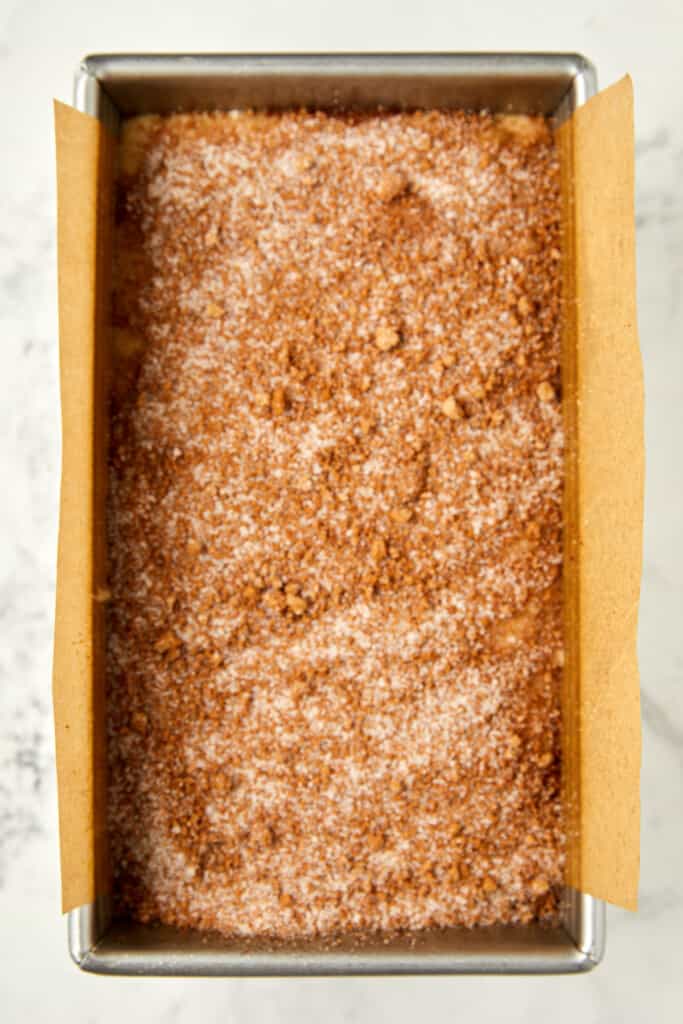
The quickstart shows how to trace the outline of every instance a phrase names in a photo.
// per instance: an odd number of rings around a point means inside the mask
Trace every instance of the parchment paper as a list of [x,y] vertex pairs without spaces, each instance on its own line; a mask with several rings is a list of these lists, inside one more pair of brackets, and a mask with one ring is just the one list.
[[113,142],[97,120],[56,102],[55,119],[57,162],[60,377],[62,416],[62,465],[53,676],[53,690],[57,760],[63,911],[89,902],[106,889],[108,879],[105,828],[106,763],[103,655],[103,594],[106,581],[104,521],[106,466],[106,332],[111,213]]
[[565,294],[563,372],[563,397],[567,442],[565,540],[565,610],[567,653],[564,696],[564,774],[570,832],[567,879],[577,889],[631,909],[636,909],[639,871],[639,781],[641,752],[639,690],[636,642],[641,566],[643,484],[644,474],[642,369],[637,335],[635,293],[633,106],[631,80],[627,78],[589,100],[558,130],[563,176]]

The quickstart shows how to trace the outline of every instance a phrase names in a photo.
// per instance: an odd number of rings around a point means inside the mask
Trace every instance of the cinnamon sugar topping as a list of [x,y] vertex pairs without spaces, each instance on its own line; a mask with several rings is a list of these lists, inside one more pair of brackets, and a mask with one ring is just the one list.
[[242,935],[290,936],[555,919],[564,845],[559,796],[559,687],[563,661],[560,591],[563,439],[559,393],[559,191],[555,146],[544,120],[434,111],[370,116],[299,112],[200,114],[140,119],[125,127],[120,165],[114,304],[116,354],[110,450],[108,632],[109,823],[117,905],[133,917]]

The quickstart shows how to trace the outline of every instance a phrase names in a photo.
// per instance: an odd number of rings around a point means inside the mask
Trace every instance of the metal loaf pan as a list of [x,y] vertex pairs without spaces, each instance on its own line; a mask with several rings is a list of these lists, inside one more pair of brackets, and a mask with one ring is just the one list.
[[[574,54],[336,54],[332,55],[106,55],[87,57],[78,68],[75,83],[75,107],[102,120],[115,132],[122,116],[208,109],[312,107],[325,108],[388,108],[443,107],[544,114],[561,122],[596,91],[596,74],[590,62]],[[250,975],[456,974],[573,973],[592,969],[603,957],[605,937],[605,910],[603,902],[569,889],[565,892],[562,925],[553,929],[538,926],[450,929],[387,940],[350,938],[334,944],[310,941],[293,944],[246,943],[217,936],[111,920],[106,899],[72,910],[68,919],[70,955],[83,970],[106,974],[243,976]]]

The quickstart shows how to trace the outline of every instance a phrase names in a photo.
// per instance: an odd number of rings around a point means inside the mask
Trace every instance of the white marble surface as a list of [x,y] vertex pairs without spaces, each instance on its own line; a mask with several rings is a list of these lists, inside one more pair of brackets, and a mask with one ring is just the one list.
[[[563,5],[533,2],[462,4],[448,0],[347,0],[343,3],[253,0],[232,6],[223,0],[152,3],[92,0],[0,0],[0,139],[0,319],[0,775],[0,1018],[8,1022],[31,1020],[205,1022],[257,1019],[261,1022],[415,1020],[593,1022],[602,1024],[680,1019],[683,985],[680,955],[683,924],[683,550],[680,505],[683,495],[683,192],[683,73],[680,69],[683,5],[677,0],[583,1]],[[72,70],[82,55],[96,51],[450,49],[577,50],[594,59],[603,85],[630,70],[636,90],[639,313],[646,380],[648,468],[644,582],[640,634],[644,726],[641,912],[609,911],[607,961],[590,976],[562,979],[412,979],[241,981],[107,980],[81,975],[67,958],[64,921],[60,918],[50,677],[59,456],[52,97],[70,100]]]

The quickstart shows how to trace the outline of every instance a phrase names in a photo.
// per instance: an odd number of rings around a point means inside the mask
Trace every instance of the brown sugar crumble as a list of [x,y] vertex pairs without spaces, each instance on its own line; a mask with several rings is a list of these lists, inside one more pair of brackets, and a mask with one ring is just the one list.
[[565,847],[559,790],[563,444],[560,383],[559,168],[553,138],[544,120],[442,111],[336,115],[301,112],[150,116],[126,123],[121,150],[114,273],[114,351],[109,494],[108,663],[109,829],[118,910],[134,917],[238,935],[296,936],[557,919]]

